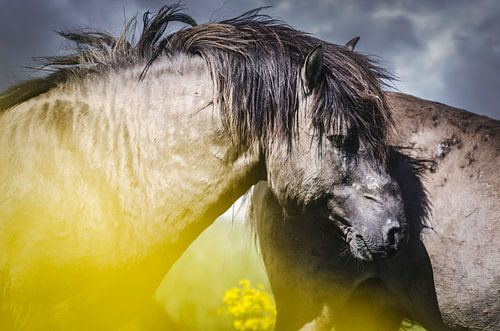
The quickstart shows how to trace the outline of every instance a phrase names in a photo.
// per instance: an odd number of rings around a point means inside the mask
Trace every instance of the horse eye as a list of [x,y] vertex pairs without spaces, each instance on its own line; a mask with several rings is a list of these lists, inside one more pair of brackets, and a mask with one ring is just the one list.
[[327,138],[334,147],[338,149],[342,149],[344,141],[345,141],[345,135],[327,135]]
[[327,138],[332,144],[335,148],[339,149],[348,154],[356,154],[358,151],[360,146],[358,134],[350,134],[348,135],[328,135]]

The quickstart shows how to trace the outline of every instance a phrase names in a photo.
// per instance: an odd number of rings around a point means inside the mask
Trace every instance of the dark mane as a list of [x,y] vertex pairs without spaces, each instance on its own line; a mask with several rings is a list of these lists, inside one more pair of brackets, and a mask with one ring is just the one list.
[[[22,83],[0,93],[0,112],[43,93],[73,77],[79,77],[143,62],[145,66],[142,78],[146,75],[148,69],[158,57],[185,54],[202,57],[207,63],[216,87],[218,101],[228,131],[237,134],[236,141],[243,146],[258,140],[285,139],[291,142],[296,131],[299,101],[303,94],[300,82],[300,68],[309,51],[319,44],[323,45],[325,69],[322,83],[313,91],[312,103],[308,105],[315,130],[321,138],[324,134],[356,130],[368,151],[383,160],[385,156],[386,136],[393,123],[390,108],[382,90],[383,82],[391,79],[389,74],[368,57],[348,50],[344,47],[322,41],[260,13],[260,9],[253,10],[233,19],[198,25],[192,18],[181,11],[182,7],[178,4],[164,7],[155,15],[145,14],[143,31],[137,43],[129,41],[134,32],[135,20],[130,20],[119,37],[107,33],[95,31],[72,33],[61,32],[61,35],[76,44],[74,55],[43,58],[43,68],[51,71],[47,76]],[[165,36],[166,26],[175,22],[189,26]]]

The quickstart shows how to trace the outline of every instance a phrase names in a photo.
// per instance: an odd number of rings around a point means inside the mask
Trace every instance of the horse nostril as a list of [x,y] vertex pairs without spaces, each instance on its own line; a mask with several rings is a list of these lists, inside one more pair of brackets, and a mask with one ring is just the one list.
[[402,234],[401,228],[398,222],[389,222],[385,229],[384,238],[384,242],[387,247],[391,249],[397,249],[401,240]]

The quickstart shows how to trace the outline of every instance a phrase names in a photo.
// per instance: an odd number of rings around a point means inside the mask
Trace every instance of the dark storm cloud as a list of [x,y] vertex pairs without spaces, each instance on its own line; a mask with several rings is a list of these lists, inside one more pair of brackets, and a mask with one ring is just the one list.
[[14,1],[0,0],[0,39],[0,87],[5,87],[17,81],[26,77],[27,73],[22,67],[33,65],[32,57],[52,55],[58,52],[61,39],[54,31],[97,25],[101,27],[106,24],[105,15],[115,11],[115,17],[122,12],[122,1],[69,1],[61,0],[39,1],[20,0]]
[[[378,55],[386,66],[400,77],[397,87],[404,92],[449,104],[500,119],[500,79],[498,75],[500,71],[500,2],[488,0],[469,1],[465,0],[442,1],[428,0],[411,1],[397,0],[376,1],[368,0],[265,1],[261,0],[238,1],[234,0],[185,0],[184,3],[190,14],[200,21],[230,17],[259,6],[274,5],[267,12],[304,31],[310,32],[322,39],[341,44],[357,35],[362,37],[357,49],[364,53]],[[56,54],[60,48],[61,38],[54,34],[53,30],[93,27],[119,32],[125,18],[140,14],[145,10],[158,8],[165,2],[156,0],[86,0],[11,1],[0,0],[0,89],[26,77],[19,67],[29,65],[29,57]]]
[[411,1],[349,1],[345,0],[327,1],[318,1],[314,4],[298,1],[274,1],[276,13],[303,30],[312,32],[326,40],[341,43],[356,35],[362,36],[357,50],[365,53],[378,55],[389,69],[399,76],[400,80],[396,85],[401,91],[460,107],[496,118],[500,118],[500,49],[500,11],[500,3],[495,1],[468,1],[464,0],[442,1],[427,0]]
[[456,48],[454,61],[444,68],[443,73],[444,79],[449,85],[450,98],[466,108],[482,112],[492,117],[500,118],[500,20],[500,7],[490,9],[481,21],[475,21],[453,36]]
[[55,12],[50,3],[41,3],[34,6],[29,6],[21,1],[9,1],[2,4],[0,8],[0,70],[1,86],[5,86],[6,82],[11,82],[17,79],[19,75],[17,65],[26,64],[25,56],[38,56],[49,50],[54,50],[54,42],[51,24],[62,23],[57,17],[53,17],[52,13]]
[[[24,68],[36,64],[31,58],[43,56],[53,55],[61,51],[62,38],[57,35],[54,31],[67,30],[74,30],[80,28],[96,28],[119,33],[125,19],[138,15],[139,17],[147,10],[156,10],[166,3],[166,1],[154,0],[144,1],[122,0],[46,0],[42,1],[32,0],[0,0],[0,90],[20,80],[28,78],[32,71]],[[243,5],[235,1],[227,1],[223,4],[220,0],[192,1],[183,1],[191,14],[196,18],[207,20],[211,18],[211,12],[214,16],[227,17],[237,15],[243,11],[252,9],[258,6],[250,1]]]

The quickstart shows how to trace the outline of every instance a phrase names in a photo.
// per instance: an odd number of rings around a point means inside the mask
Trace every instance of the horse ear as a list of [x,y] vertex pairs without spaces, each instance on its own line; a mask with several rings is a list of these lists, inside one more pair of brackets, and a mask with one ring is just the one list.
[[357,43],[360,39],[360,37],[358,36],[351,39],[351,40],[346,43],[344,47],[349,51],[354,51],[355,47]]
[[319,81],[323,70],[323,53],[322,46],[318,45],[308,54],[304,62],[301,72],[301,77],[302,81],[306,94],[311,94],[312,90],[316,85]]

